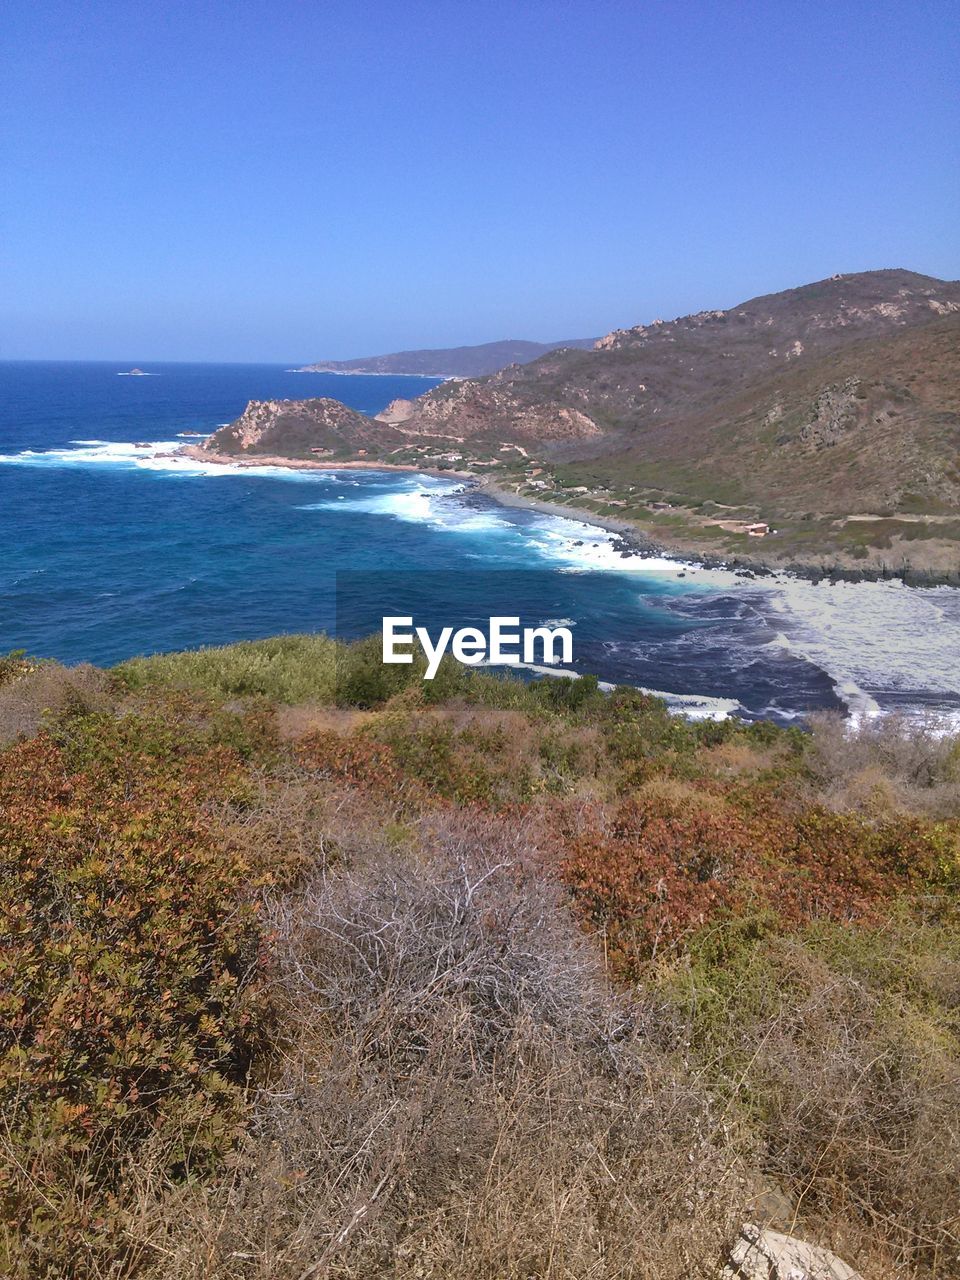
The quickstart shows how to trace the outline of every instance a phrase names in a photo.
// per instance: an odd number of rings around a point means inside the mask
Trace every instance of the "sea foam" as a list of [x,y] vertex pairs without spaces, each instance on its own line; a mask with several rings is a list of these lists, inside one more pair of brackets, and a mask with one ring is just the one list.
[[[341,487],[341,492],[299,509],[331,514],[366,513],[424,525],[449,533],[495,534],[532,568],[553,567],[562,572],[612,572],[621,575],[654,575],[670,583],[668,597],[741,601],[768,626],[769,638],[762,648],[802,658],[826,673],[854,720],[868,718],[894,709],[960,729],[960,591],[948,587],[916,588],[897,582],[815,583],[783,573],[758,578],[627,548],[619,536],[576,519],[502,507],[489,500],[464,499],[466,487],[459,481],[417,473],[298,470],[273,466],[244,466],[203,461],[180,454],[177,439],[134,443],[82,437],[61,448],[25,450],[0,456],[1,463],[34,467],[118,467],[196,477],[246,476]],[[738,710],[735,699],[700,699],[713,718]],[[696,713],[692,695],[658,692],[677,706],[687,705],[689,714]],[[709,609],[698,609],[702,620],[709,620]]]

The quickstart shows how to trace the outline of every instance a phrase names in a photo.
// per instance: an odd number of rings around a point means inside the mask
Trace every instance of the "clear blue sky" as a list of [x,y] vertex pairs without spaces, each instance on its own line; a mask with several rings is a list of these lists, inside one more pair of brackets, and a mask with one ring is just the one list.
[[722,2],[407,0],[368,2],[251,0],[132,3],[7,0],[0,25],[0,358],[300,360],[519,337],[555,340],[721,305],[839,272],[897,265],[952,278],[960,276],[960,22],[956,2]]

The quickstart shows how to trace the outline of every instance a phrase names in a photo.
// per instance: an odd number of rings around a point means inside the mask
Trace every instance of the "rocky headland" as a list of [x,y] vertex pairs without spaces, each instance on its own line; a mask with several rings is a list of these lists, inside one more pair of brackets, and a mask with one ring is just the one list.
[[489,375],[446,382],[418,398],[398,398],[374,419],[327,398],[252,402],[238,420],[214,433],[201,448],[208,458],[275,460],[314,465],[384,465],[473,474],[500,500],[564,512],[610,526],[671,552],[755,569],[790,568],[818,577],[902,577],[911,582],[960,582],[960,284],[894,269],[842,276],[721,309],[611,332],[591,349],[556,350]]

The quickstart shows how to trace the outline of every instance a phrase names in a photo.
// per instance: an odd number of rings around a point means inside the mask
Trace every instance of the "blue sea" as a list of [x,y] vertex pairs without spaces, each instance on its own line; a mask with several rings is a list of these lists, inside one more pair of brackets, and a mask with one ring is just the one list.
[[240,414],[249,400],[331,395],[371,415],[397,396],[415,396],[435,384],[430,379],[300,374],[272,365],[142,364],[150,377],[118,376],[130,367],[111,363],[6,363],[0,369],[0,651],[21,647],[36,655],[108,665],[136,655],[300,631],[323,630],[353,637],[378,630],[383,612],[410,608],[432,630],[516,609],[525,625],[568,622],[574,633],[575,670],[665,693],[674,709],[694,715],[768,716],[787,723],[816,708],[839,707],[860,715],[891,709],[960,719],[960,593],[943,587],[919,592],[896,584],[816,585],[784,576],[756,579],[626,552],[614,535],[570,519],[501,506],[457,479],[388,471],[307,472],[201,464],[171,455],[195,433],[207,434]]

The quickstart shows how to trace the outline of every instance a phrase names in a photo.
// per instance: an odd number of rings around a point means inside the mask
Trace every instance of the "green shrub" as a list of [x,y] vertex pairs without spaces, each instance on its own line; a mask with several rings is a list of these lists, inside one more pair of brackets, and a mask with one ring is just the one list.
[[0,686],[2,686],[31,668],[24,649],[19,649],[0,655]]
[[282,636],[219,647],[134,659],[121,664],[114,670],[126,689],[135,690],[166,685],[196,690],[218,698],[260,697],[282,704],[309,702],[331,703],[335,700],[337,644],[326,636],[318,634]]

